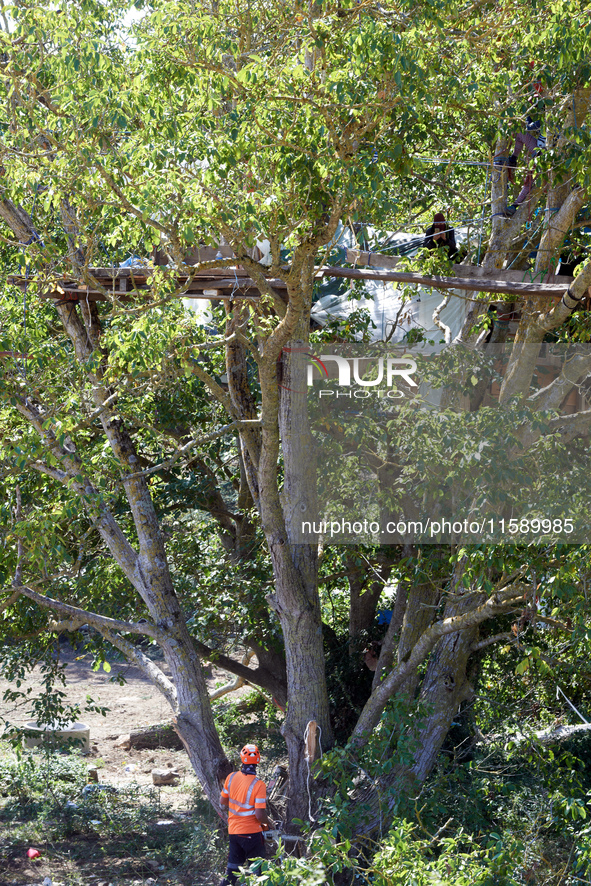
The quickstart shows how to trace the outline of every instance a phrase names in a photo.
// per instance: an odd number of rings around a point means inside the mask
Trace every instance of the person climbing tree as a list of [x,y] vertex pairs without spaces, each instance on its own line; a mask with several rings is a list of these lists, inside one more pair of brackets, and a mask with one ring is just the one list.
[[[529,115],[525,131],[516,135],[514,150],[507,160],[507,165],[510,169],[515,168],[523,148],[525,146],[531,162],[539,155],[539,149],[546,140],[540,136],[541,121],[533,121]],[[519,205],[524,202],[534,186],[534,177],[531,167],[527,172],[522,188],[514,203],[507,206],[505,212],[506,217],[513,217]],[[498,161],[503,158],[495,158],[495,165],[500,165]]]
[[219,886],[233,886],[237,881],[238,869],[254,859],[265,857],[265,848],[263,832],[272,826],[266,811],[266,784],[256,776],[257,765],[260,761],[260,752],[255,744],[247,744],[242,749],[240,755],[242,764],[240,772],[233,772],[227,776],[220,797],[221,805],[228,808],[229,854],[226,875]]
[[434,215],[433,224],[429,226],[425,232],[425,237],[423,242],[423,246],[430,250],[441,248],[446,248],[451,261],[455,260],[458,254],[455,238],[455,233],[453,228],[448,226],[443,213],[439,212]]
[[373,642],[363,651],[363,659],[364,663],[370,671],[375,672],[379,660],[380,646],[377,642]]

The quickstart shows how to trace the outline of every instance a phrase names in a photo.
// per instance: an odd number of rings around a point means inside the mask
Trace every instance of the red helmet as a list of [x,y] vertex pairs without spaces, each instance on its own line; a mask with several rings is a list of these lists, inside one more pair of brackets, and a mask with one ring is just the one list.
[[241,762],[244,764],[258,764],[260,761],[260,753],[258,747],[253,744],[246,744],[243,748],[240,753]]

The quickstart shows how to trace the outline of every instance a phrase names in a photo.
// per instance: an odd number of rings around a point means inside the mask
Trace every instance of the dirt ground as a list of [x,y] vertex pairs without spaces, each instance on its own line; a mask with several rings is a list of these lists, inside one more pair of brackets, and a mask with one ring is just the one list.
[[[182,808],[187,794],[197,783],[185,750],[177,751],[165,749],[149,750],[127,750],[115,747],[118,738],[136,728],[167,721],[171,716],[171,710],[165,699],[138,668],[127,663],[111,662],[111,673],[92,670],[92,657],[65,644],[60,647],[60,659],[67,663],[67,703],[79,704],[83,712],[88,698],[110,709],[105,717],[93,712],[84,712],[80,719],[90,727],[91,750],[87,759],[99,767],[99,781],[121,787],[133,784],[152,785],[151,769],[172,765],[177,768],[181,776],[178,788],[163,787],[167,801]],[[17,705],[3,701],[2,696],[10,684],[0,675],[0,733],[3,718],[15,725],[24,725],[29,719],[29,701]],[[226,672],[213,668],[208,683],[210,691],[231,679]],[[40,670],[36,669],[21,689],[31,686],[34,692],[42,689]],[[123,674],[127,685],[121,686],[112,680],[118,674]],[[247,687],[231,694],[233,699],[249,691]],[[166,666],[159,662],[165,671]]]

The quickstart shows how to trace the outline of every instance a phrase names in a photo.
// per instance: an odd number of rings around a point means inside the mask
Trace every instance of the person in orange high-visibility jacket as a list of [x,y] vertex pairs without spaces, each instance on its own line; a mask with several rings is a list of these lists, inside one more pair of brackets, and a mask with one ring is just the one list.
[[227,776],[220,797],[221,805],[228,807],[229,854],[226,875],[220,886],[234,886],[237,882],[237,875],[240,867],[246,867],[252,859],[265,858],[265,848],[263,831],[271,827],[266,810],[266,784],[256,776],[256,768],[260,760],[260,752],[255,744],[247,744],[242,750],[240,755],[242,764],[240,772],[234,772]]

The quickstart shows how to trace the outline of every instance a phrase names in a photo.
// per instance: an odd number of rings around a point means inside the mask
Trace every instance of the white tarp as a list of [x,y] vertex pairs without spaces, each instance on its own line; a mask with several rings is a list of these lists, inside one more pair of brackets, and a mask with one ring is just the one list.
[[441,310],[440,319],[450,330],[452,340],[459,334],[466,315],[468,302],[460,291],[451,290],[445,293],[419,287],[411,298],[405,297],[395,284],[376,281],[365,281],[365,287],[369,297],[361,299],[350,299],[348,294],[328,295],[315,302],[310,316],[322,327],[332,319],[346,320],[353,312],[363,309],[368,312],[374,326],[369,329],[370,340],[377,341],[388,339],[393,342],[401,342],[411,329],[421,329],[428,339],[443,339],[443,332],[436,325],[433,319],[434,312],[449,294],[449,303]]
[[[460,333],[470,303],[465,293],[459,290],[440,291],[418,287],[407,287],[403,289],[401,284],[366,280],[364,286],[367,298],[351,298],[351,291],[323,296],[313,305],[311,317],[321,326],[325,326],[331,319],[346,320],[352,313],[362,309],[368,312],[375,328],[370,327],[369,333],[371,341],[381,341],[388,338],[393,342],[401,342],[411,329],[421,330],[428,339],[443,340],[443,333],[433,319],[434,312],[449,295],[448,304],[440,311],[440,321],[450,329],[452,340]],[[354,248],[359,247],[350,229],[341,226],[335,235],[334,246]],[[388,237],[391,246],[399,246],[412,240],[414,235],[401,233]],[[467,241],[468,235],[464,228],[455,231],[457,245]],[[384,237],[369,227],[367,235],[378,243]],[[379,268],[378,260],[372,259],[371,269]],[[418,249],[423,240],[415,237]]]

